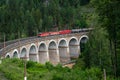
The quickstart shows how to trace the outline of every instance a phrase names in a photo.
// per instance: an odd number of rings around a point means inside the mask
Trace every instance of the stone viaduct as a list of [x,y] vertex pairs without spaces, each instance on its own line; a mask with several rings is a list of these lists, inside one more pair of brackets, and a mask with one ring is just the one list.
[[1,57],[6,58],[6,57],[13,58],[17,58],[21,59],[21,58],[25,57],[28,59],[26,60],[36,61],[36,62],[44,64],[44,63],[48,61],[52,63],[52,64],[65,63],[69,61],[73,58],[77,58],[80,55],[81,51],[80,46],[81,48],[80,43],[86,43],[86,42],[88,39],[88,32],[89,34],[88,30],[87,32],[74,33],[63,35],[59,35],[44,37],[35,37],[28,39],[22,40],[18,40],[18,41],[13,43],[13,44],[8,45],[2,49],[1,49],[0,53]]

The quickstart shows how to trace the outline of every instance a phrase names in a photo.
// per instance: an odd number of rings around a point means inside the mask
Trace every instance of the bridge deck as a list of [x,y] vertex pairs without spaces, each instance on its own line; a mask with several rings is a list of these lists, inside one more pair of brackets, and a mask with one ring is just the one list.
[[50,40],[52,37],[52,39],[61,38],[68,37],[76,35],[78,35],[82,34],[80,35],[88,33],[88,31],[86,32],[75,33],[60,35],[49,36],[43,37],[37,37],[37,36],[25,38],[13,40],[14,41],[9,41],[5,42],[5,49],[4,47],[4,43],[0,43],[0,55],[3,55],[4,57],[5,53],[6,53],[13,49],[18,48],[25,45],[39,41]]

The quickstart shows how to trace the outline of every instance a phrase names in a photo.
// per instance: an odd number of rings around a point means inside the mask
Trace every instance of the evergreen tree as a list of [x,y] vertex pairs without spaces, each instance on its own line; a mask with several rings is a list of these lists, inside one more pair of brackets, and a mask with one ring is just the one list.
[[120,15],[119,17],[120,13],[120,9],[119,11],[120,5],[120,1],[116,0],[103,0],[99,1],[95,0],[90,1],[95,5],[97,13],[98,13],[99,17],[99,22],[100,22],[102,27],[105,27],[109,35],[109,39],[110,45],[111,56],[113,67],[113,71],[115,76],[119,76],[120,74],[119,75],[120,70],[119,68],[120,62],[119,64],[120,58],[119,58],[120,56],[119,54],[120,50],[120,43],[119,45],[120,37],[119,38],[120,29],[119,31],[120,26],[120,22],[119,24],[120,20]]

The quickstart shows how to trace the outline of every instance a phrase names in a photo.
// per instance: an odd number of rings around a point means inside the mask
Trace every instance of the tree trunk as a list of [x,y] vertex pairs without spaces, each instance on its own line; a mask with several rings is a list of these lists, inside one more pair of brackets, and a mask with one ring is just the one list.
[[115,76],[115,70],[116,72],[115,67],[114,63],[115,65],[114,61],[116,60],[114,60],[113,47],[112,41],[113,40],[109,39],[110,43],[110,48],[111,58],[112,66],[112,70]]
[[116,29],[114,27],[114,43],[113,41],[114,47],[114,53],[115,65],[115,75],[117,78],[117,54],[116,49],[117,45],[116,42],[117,44],[116,37]]

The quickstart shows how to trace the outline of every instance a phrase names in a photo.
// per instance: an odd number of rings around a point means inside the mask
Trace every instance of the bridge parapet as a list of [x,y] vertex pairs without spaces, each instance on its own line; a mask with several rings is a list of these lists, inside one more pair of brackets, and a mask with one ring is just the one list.
[[6,53],[13,49],[18,48],[22,46],[36,41],[37,37],[29,37],[31,38],[23,39],[15,41],[15,43],[8,45],[4,48],[3,47],[0,51],[0,55],[2,56],[6,55],[4,54]]

